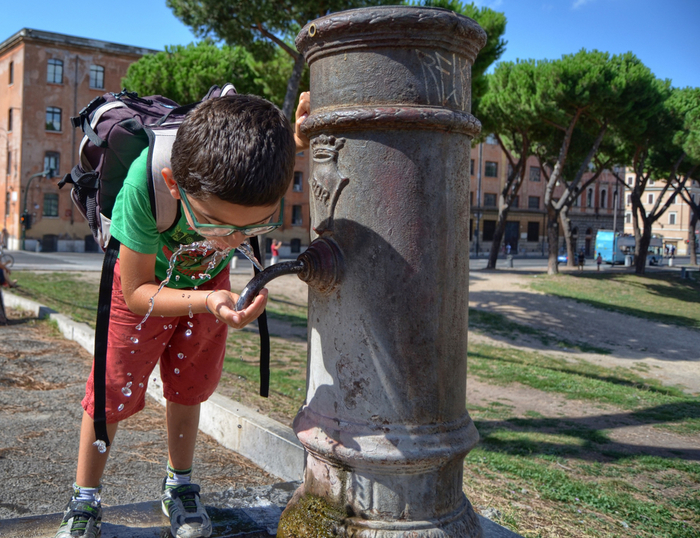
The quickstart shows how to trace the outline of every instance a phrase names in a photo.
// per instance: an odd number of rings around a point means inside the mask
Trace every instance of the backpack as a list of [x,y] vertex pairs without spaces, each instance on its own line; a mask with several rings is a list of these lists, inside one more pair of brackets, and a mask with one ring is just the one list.
[[[106,430],[105,390],[106,364],[113,275],[120,244],[109,232],[114,203],[127,175],[130,166],[145,148],[149,148],[147,174],[151,207],[159,233],[167,231],[177,223],[180,217],[179,203],[171,195],[162,177],[161,170],[170,166],[171,151],[177,130],[189,111],[195,108],[198,103],[181,106],[169,99],[158,95],[142,97],[125,89],[118,93],[107,93],[92,100],[71,122],[75,129],[79,127],[85,132],[79,148],[79,163],[59,182],[59,189],[68,183],[72,184],[71,196],[77,208],[86,219],[97,243],[105,253],[100,284],[95,336],[94,371],[94,428],[100,451],[111,445]],[[260,366],[260,394],[267,398],[269,389],[269,335],[265,311],[257,320],[261,341]],[[236,93],[235,87],[228,83],[221,88],[213,85],[202,101]],[[261,258],[257,237],[252,237],[251,242],[256,258]]]
[[[85,134],[79,148],[79,162],[59,184],[60,189],[67,183],[73,184],[71,195],[76,207],[87,220],[95,240],[102,250],[106,250],[110,237],[109,231],[113,206],[130,166],[145,148],[149,147],[148,178],[151,207],[159,232],[166,231],[176,223],[179,216],[177,202],[170,194],[162,178],[161,170],[170,164],[170,154],[178,127],[185,117],[198,103],[182,106],[167,98],[158,95],[142,97],[125,89],[118,93],[107,93],[94,99],[75,117],[71,118],[72,125],[76,128],[80,127]],[[222,88],[213,85],[203,100],[236,93],[235,86],[227,84]]]

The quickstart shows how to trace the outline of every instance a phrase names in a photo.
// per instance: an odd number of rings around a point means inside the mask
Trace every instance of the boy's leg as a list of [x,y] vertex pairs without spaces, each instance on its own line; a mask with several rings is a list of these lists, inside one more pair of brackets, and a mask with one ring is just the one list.
[[182,470],[189,470],[192,466],[197,432],[199,421],[201,404],[189,406],[167,401],[166,408],[166,415],[168,442],[168,447],[169,463],[173,469]]
[[[106,452],[102,453],[92,444],[96,441],[94,427],[94,422],[88,413],[84,411],[81,426],[80,442],[76,478],[76,485],[84,487],[99,487],[106,463],[111,449],[107,448]],[[118,427],[118,423],[107,424],[107,430],[110,441],[113,441]]]

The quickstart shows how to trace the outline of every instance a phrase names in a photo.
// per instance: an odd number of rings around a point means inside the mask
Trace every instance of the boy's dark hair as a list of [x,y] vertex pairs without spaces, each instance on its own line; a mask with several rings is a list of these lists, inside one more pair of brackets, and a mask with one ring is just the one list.
[[293,175],[296,148],[292,128],[289,122],[278,108],[267,100],[252,95],[233,95],[203,101],[187,116],[179,128],[172,149],[171,165],[174,179],[183,190],[195,198],[201,199],[211,195],[227,202],[250,207],[272,205],[278,202],[286,192]]

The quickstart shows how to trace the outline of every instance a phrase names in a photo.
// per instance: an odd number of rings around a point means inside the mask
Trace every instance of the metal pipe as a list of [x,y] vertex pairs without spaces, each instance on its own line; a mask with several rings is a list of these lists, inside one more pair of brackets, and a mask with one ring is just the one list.
[[276,264],[269,267],[257,274],[247,285],[241,293],[238,301],[236,305],[236,311],[241,311],[249,306],[267,283],[274,279],[284,275],[301,273],[304,269],[304,262],[299,260],[289,261]]

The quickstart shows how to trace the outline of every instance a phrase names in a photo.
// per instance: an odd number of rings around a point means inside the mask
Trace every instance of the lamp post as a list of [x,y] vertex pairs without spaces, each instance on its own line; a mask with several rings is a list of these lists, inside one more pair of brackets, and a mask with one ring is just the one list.
[[26,187],[21,218],[23,221],[21,225],[21,250],[25,250],[25,240],[27,217],[28,216],[27,209],[27,202],[31,184],[34,178],[41,177],[52,178],[54,175],[54,170],[50,168],[38,173],[30,176]]

